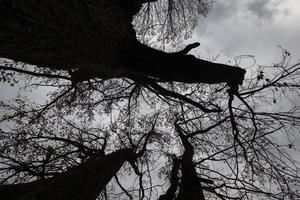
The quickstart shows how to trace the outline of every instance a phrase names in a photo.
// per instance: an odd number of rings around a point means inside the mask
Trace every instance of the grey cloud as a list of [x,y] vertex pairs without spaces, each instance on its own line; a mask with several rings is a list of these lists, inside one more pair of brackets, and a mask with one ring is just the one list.
[[210,13],[209,11],[208,17],[210,22],[214,21],[218,23],[225,21],[231,18],[236,15],[236,13],[241,6],[240,5],[240,1],[234,0],[228,0],[226,1],[222,0],[218,0],[213,4],[213,8]]
[[[195,40],[200,41],[202,45],[198,50],[204,57],[206,50],[215,54],[220,53],[225,56],[231,58],[237,55],[246,54],[256,55],[263,63],[271,62],[277,55],[278,48],[275,46],[280,45],[291,50],[299,57],[298,48],[300,40],[298,35],[300,27],[294,25],[297,20],[297,10],[300,0],[242,0],[216,0],[211,11],[206,18],[201,18],[195,32]],[[289,16],[285,13],[288,9],[291,11]]]
[[235,17],[252,19],[257,21],[257,19],[267,21],[272,21],[275,17],[280,16],[286,16],[289,11],[285,6],[290,0],[246,0],[241,1],[239,0],[218,0],[214,3],[212,11],[208,15],[210,22],[217,22],[219,23],[223,21],[229,20]]
[[246,4],[246,8],[250,13],[250,15],[254,15],[255,16],[259,19],[267,20],[271,20],[278,15],[282,14],[286,15],[288,12],[289,11],[283,8],[282,9],[282,4],[287,2],[288,1],[274,0],[252,0]]

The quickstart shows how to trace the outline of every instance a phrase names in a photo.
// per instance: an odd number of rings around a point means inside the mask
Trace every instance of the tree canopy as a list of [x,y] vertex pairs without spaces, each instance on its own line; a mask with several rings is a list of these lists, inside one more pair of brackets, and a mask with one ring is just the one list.
[[[9,199],[137,199],[183,200],[188,199],[296,199],[300,197],[299,164],[292,158],[296,150],[294,140],[297,136],[300,124],[299,106],[288,100],[288,96],[299,95],[299,79],[300,63],[291,64],[291,54],[282,48],[282,57],[279,63],[268,66],[253,66],[250,75],[244,77],[245,71],[241,66],[229,66],[200,59],[187,53],[192,49],[198,47],[198,43],[191,44],[177,52],[169,53],[153,48],[152,41],[177,43],[181,39],[189,35],[196,24],[197,14],[206,14],[212,3],[208,1],[198,0],[130,0],[91,0],[59,1],[55,0],[38,2],[29,0],[24,1],[2,0],[0,16],[0,54],[3,58],[0,65],[0,81],[20,88],[18,95],[12,101],[1,101],[0,130],[0,196]],[[33,90],[43,97],[39,99],[29,94]],[[49,92],[46,97],[41,95],[46,87]],[[279,106],[288,102],[289,106]]]

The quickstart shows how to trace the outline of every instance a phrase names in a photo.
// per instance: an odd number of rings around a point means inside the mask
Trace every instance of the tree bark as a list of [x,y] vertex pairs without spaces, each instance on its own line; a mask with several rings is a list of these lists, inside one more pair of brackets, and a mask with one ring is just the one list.
[[88,0],[46,0],[42,1],[28,0],[0,0],[1,9],[0,16],[0,56],[9,59],[52,69],[68,70],[73,69],[78,70],[77,79],[81,81],[96,77],[101,78],[116,78],[121,77],[134,78],[131,73],[137,73],[141,75],[155,78],[164,81],[176,81],[188,83],[210,83],[230,82],[241,84],[244,77],[245,70],[235,67],[210,62],[196,58],[190,55],[186,55],[182,52],[174,53],[168,53],[151,48],[138,42],[136,38],[135,31],[131,25],[133,17],[145,2],[154,2],[150,0]]
[[89,161],[79,166],[69,170],[62,174],[49,179],[41,180],[29,183],[13,185],[0,186],[0,195],[2,200],[30,200],[34,199],[39,200],[89,200],[95,200],[111,179],[123,165],[125,161],[129,161],[134,159],[134,153],[132,149],[121,149],[109,154]]

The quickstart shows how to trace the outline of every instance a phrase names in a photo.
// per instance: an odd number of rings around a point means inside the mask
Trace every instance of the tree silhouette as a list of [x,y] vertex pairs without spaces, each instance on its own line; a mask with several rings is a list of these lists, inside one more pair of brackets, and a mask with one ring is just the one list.
[[0,55],[6,59],[2,59],[0,80],[22,88],[27,92],[35,88],[40,92],[45,87],[52,89],[46,101],[40,103],[23,93],[10,102],[1,102],[0,135],[0,170],[1,178],[0,197],[6,199],[79,199],[131,199],[249,199],[253,197],[275,199],[299,199],[299,166],[292,157],[296,145],[293,140],[300,124],[299,107],[294,103],[279,109],[274,105],[287,102],[278,98],[285,94],[291,96],[299,92],[299,63],[290,64],[290,52],[282,48],[282,61],[276,65],[260,67],[244,80],[245,69],[206,61],[187,54],[191,49],[198,47],[199,43],[190,44],[178,52],[168,53],[147,46],[151,41],[153,31],[158,34],[157,41],[167,42],[173,39],[174,43],[187,36],[194,26],[196,13],[206,14],[211,4],[207,1],[189,0],[123,1],[119,0],[33,1],[11,1],[1,0],[1,9]]
[[[149,47],[139,42],[136,38],[136,33],[131,24],[134,16],[142,6],[142,1],[138,0],[123,1],[119,0],[110,1],[104,0],[83,1],[79,0],[74,2],[64,1],[49,1],[45,2],[27,1],[20,2],[10,1],[2,1],[1,6],[4,11],[1,15],[1,43],[0,56],[42,67],[47,67],[51,69],[60,69],[68,71],[73,81],[78,82],[98,77],[104,79],[126,77],[140,82],[146,76],[161,81],[200,82],[212,83],[227,82],[235,82],[241,84],[245,71],[239,68],[213,63],[198,59],[190,55],[185,55],[189,50],[173,53],[167,53]],[[187,7],[178,8],[177,4],[187,5],[189,9],[195,4],[190,2],[201,2],[205,5],[204,1],[169,1],[166,6],[170,7],[169,12],[179,12]],[[177,23],[169,22],[175,14],[171,13],[167,17],[169,26]]]

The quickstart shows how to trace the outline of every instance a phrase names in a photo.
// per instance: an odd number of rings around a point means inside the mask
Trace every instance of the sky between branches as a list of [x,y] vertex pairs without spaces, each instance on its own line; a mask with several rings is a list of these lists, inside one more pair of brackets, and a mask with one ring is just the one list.
[[[280,61],[281,50],[275,46],[279,45],[286,49],[290,50],[295,60],[300,59],[300,0],[215,0],[213,7],[206,18],[200,16],[199,24],[195,30],[193,40],[201,42],[201,46],[193,51],[194,54],[197,54],[205,58],[212,56],[220,55],[216,62],[225,62],[232,61],[235,56],[246,54],[254,55],[258,64],[271,64]],[[15,95],[10,87],[0,85],[0,93],[8,99]],[[43,95],[37,94],[36,93],[36,100]],[[298,103],[300,106],[300,99],[295,99]],[[299,155],[294,156],[300,161]],[[247,66],[240,66],[243,67],[247,69]]]
[[[291,64],[300,61],[300,0],[294,0],[215,0],[212,9],[205,18],[201,16],[195,31],[192,40],[201,42],[201,46],[193,51],[193,53],[202,57],[211,59],[219,55],[216,62],[223,62],[229,64],[234,65],[234,57],[242,55],[255,55],[256,65],[271,65],[280,61],[282,53],[278,45],[290,51],[293,58]],[[296,105],[300,106],[300,97],[295,95],[290,97]],[[248,77],[250,69],[248,65],[253,62],[248,60],[246,65],[241,65],[241,67],[247,69]],[[291,152],[296,160],[300,161],[300,157],[299,153]],[[291,102],[287,102],[280,105],[282,107],[288,106]],[[298,138],[297,143],[300,141]]]

